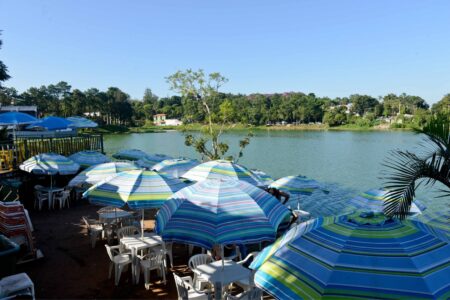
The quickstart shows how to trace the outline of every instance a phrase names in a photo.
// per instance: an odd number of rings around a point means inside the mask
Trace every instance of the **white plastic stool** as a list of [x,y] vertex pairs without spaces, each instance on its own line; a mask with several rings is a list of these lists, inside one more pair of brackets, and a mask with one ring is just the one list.
[[35,300],[34,288],[34,284],[26,273],[17,274],[5,277],[0,280],[0,299],[7,299],[11,298],[16,295],[30,295]]

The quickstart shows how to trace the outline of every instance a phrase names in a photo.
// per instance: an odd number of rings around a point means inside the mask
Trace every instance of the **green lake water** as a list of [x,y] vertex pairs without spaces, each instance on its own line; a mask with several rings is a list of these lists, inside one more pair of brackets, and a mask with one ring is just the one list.
[[[373,188],[382,187],[381,173],[383,169],[382,162],[389,156],[389,152],[394,149],[409,150],[415,152],[419,151],[418,144],[423,138],[413,133],[400,131],[388,132],[316,131],[257,131],[251,141],[239,163],[251,168],[258,168],[277,178],[289,175],[301,174],[322,182],[331,192],[327,195],[317,191],[311,196],[305,196],[301,199],[302,207],[310,211],[315,215],[325,215],[346,212],[346,200],[360,192]],[[111,135],[105,136],[105,152],[110,155],[121,149],[130,148],[135,148],[143,150],[149,153],[162,153],[175,157],[182,156],[200,159],[193,149],[184,145],[184,134],[173,130],[172,132],[135,134]],[[425,190],[419,190],[418,196],[427,207],[430,212],[448,210],[450,203],[450,199],[440,198],[434,199],[435,193]],[[238,141],[246,133],[238,132],[226,133],[223,138],[230,146],[230,155],[238,152]]]

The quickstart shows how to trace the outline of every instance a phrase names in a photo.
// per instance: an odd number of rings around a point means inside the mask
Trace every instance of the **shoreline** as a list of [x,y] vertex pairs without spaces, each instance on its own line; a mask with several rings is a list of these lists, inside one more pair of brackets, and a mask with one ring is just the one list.
[[[327,125],[319,124],[287,125],[261,126],[246,126],[239,124],[235,124],[227,127],[224,131],[348,131],[371,132],[389,132],[408,131],[412,131],[412,128],[391,128],[383,126],[366,127],[350,126],[342,126],[330,127]],[[185,131],[202,131],[204,125],[200,124],[188,124],[190,125],[172,126],[132,127],[124,127],[117,128],[99,127],[102,134],[119,134],[142,133],[158,133],[178,131],[182,132]]]

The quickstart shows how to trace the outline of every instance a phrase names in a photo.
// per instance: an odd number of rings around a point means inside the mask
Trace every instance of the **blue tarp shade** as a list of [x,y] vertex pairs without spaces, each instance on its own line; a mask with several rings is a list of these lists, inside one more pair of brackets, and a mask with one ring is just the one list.
[[64,118],[51,116],[42,119],[37,122],[32,124],[32,125],[27,126],[27,130],[28,129],[42,128],[48,130],[52,130],[67,129],[72,123]]
[[8,113],[4,113],[0,114],[0,126],[11,125],[30,124],[38,121],[38,119],[28,114],[19,112],[6,112]]

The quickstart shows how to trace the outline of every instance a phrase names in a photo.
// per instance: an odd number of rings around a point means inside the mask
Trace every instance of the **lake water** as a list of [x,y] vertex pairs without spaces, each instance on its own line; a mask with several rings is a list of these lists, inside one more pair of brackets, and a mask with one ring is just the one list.
[[[322,182],[331,192],[326,195],[320,192],[316,192],[311,196],[304,196],[301,200],[302,208],[311,211],[315,215],[326,215],[346,212],[346,200],[361,192],[382,186],[381,173],[383,169],[382,162],[389,156],[389,152],[394,149],[409,150],[415,152],[419,151],[418,144],[423,138],[415,133],[398,131],[390,132],[312,131],[257,131],[251,141],[239,163],[251,168],[257,168],[266,172],[275,178],[291,175],[301,174]],[[143,150],[149,153],[163,153],[174,157],[181,156],[200,159],[197,153],[191,148],[184,145],[184,134],[176,131],[171,132],[115,135],[107,135],[104,140],[105,152],[110,155],[123,148],[135,148]],[[425,190],[420,190],[418,196],[427,207],[429,212],[447,210],[450,204],[450,199],[434,199],[435,193]],[[241,132],[224,133],[223,139],[230,144],[230,154],[236,154],[238,150],[238,142],[245,133]]]

